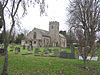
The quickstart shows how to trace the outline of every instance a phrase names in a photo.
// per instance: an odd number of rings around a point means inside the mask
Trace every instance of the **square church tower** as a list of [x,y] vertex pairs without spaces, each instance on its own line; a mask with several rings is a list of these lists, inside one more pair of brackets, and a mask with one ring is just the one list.
[[50,42],[51,40],[51,46],[59,46],[59,22],[55,21],[50,21],[49,24],[49,35],[51,38]]

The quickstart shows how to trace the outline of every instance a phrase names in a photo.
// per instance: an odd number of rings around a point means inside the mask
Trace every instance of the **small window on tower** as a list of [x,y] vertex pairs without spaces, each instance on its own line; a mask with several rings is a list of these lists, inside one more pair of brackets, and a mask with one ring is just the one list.
[[34,44],[36,44],[36,41],[34,41]]
[[52,28],[53,30],[53,25]]
[[35,40],[37,35],[35,31],[33,37]]

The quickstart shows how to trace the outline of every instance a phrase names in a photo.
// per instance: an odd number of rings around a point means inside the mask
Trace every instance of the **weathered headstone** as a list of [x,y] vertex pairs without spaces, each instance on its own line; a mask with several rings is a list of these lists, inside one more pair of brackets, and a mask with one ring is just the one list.
[[67,53],[67,58],[74,59],[75,57],[75,48],[72,42],[70,46],[71,53]]
[[42,52],[38,49],[40,48],[35,48],[34,55],[36,56],[40,56],[40,52]]
[[23,49],[25,49],[25,45],[23,45]]
[[33,49],[32,45],[29,45],[28,48],[28,53],[32,53],[32,49]]
[[13,46],[11,44],[10,48],[10,51],[13,51]]
[[61,51],[59,57],[61,58],[65,58],[74,59],[75,57],[75,55],[71,53],[67,53],[66,51]]
[[75,58],[75,54],[73,53],[69,53],[69,57],[67,58],[74,59]]
[[59,57],[62,58],[67,58],[67,55],[66,51],[61,51]]
[[57,57],[59,56],[59,50],[58,49],[54,49],[54,56]]
[[19,47],[15,47],[15,52],[17,55],[20,51],[20,48]]
[[49,50],[47,47],[44,51],[44,56],[49,56],[50,51]]
[[4,48],[0,48],[0,54],[4,54]]

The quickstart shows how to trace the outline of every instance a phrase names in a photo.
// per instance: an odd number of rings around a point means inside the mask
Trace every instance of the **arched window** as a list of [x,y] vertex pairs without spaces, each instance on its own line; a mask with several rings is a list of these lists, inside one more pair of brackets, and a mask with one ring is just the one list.
[[35,40],[37,35],[35,31],[33,37]]

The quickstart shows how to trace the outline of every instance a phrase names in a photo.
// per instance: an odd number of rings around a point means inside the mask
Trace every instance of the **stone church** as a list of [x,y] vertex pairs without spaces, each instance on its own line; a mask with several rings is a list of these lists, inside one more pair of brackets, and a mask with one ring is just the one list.
[[33,47],[66,47],[67,46],[66,41],[66,40],[65,36],[59,33],[59,22],[55,21],[50,21],[49,24],[49,31],[44,30],[36,28],[35,28],[27,34],[26,38],[24,39],[26,40],[22,40],[21,44],[24,45],[29,46],[27,45],[32,44]]

